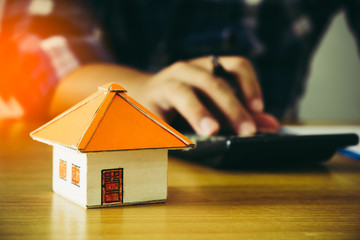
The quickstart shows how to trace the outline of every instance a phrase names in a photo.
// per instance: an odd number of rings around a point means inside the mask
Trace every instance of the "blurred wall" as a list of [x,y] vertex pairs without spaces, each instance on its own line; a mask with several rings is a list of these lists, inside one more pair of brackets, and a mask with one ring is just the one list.
[[300,120],[307,121],[315,120],[344,121],[356,121],[360,123],[360,59],[354,38],[347,25],[344,12],[340,12],[335,17],[314,56],[310,73],[307,85],[307,90],[300,106]]

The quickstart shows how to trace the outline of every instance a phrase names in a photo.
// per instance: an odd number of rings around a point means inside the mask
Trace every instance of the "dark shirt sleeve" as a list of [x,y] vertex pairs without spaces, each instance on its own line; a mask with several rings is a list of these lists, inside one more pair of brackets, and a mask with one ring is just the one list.
[[345,8],[347,20],[350,27],[355,37],[358,49],[359,55],[360,53],[360,1],[358,0],[348,0],[346,1],[345,2]]
[[[86,1],[45,1],[39,0],[27,1],[5,1],[1,17],[0,42],[0,58],[2,77],[0,91],[0,104],[8,107],[9,117],[38,117],[46,112],[51,95],[61,79],[79,66],[87,63],[108,61],[112,59],[103,42],[101,29],[97,22],[95,17]],[[16,116],[11,116],[11,109],[17,105]]]

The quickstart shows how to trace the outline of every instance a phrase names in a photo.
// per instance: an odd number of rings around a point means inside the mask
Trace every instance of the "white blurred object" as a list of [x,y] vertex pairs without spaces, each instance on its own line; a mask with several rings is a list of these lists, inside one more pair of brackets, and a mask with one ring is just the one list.
[[0,97],[0,120],[7,119],[18,119],[24,116],[24,111],[22,107],[17,100],[13,97],[6,101],[5,102],[1,96]]

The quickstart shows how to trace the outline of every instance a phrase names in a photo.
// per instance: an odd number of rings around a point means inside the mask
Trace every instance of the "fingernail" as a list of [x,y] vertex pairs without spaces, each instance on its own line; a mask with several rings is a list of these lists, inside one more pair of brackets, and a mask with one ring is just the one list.
[[262,100],[258,98],[257,98],[253,100],[252,99],[251,105],[252,106],[250,106],[253,111],[258,112],[262,112],[264,108],[264,105]]
[[242,136],[250,136],[255,134],[256,133],[256,129],[255,125],[251,122],[247,121],[240,123],[239,133],[240,131],[239,135]]
[[203,117],[200,122],[201,134],[207,136],[209,136],[217,132],[219,128],[219,124],[213,119],[208,117]]

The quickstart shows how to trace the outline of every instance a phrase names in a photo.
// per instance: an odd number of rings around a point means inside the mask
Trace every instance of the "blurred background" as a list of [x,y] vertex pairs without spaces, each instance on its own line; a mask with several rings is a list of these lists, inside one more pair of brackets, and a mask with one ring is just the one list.
[[[312,122],[316,121],[323,122],[341,122],[360,123],[360,65],[359,50],[356,45],[354,38],[347,25],[344,12],[341,11],[335,15],[330,25],[313,57],[309,76],[307,84],[307,90],[300,104],[299,120],[303,122]],[[16,67],[12,70],[11,64],[2,64],[0,74],[6,77],[7,72],[16,71]],[[29,59],[28,65],[22,66],[21,71],[32,69],[33,64],[37,64],[38,59]],[[1,105],[5,101],[0,101],[0,112],[6,110],[6,105]],[[2,7],[5,0],[0,0],[0,17],[1,19]],[[24,92],[30,91],[28,86],[22,86]],[[4,53],[7,57],[7,63],[11,62],[5,50]],[[28,101],[30,105],[32,101]]]
[[300,104],[300,121],[308,121],[355,122],[359,123],[360,117],[360,68],[359,53],[354,38],[347,25],[344,12],[340,11],[334,18],[328,30],[314,55],[305,95]]

